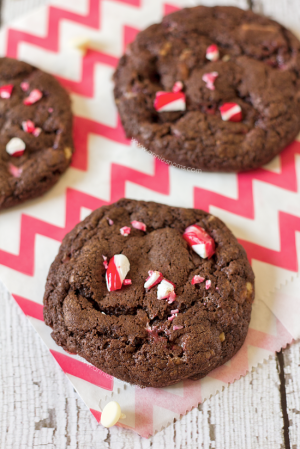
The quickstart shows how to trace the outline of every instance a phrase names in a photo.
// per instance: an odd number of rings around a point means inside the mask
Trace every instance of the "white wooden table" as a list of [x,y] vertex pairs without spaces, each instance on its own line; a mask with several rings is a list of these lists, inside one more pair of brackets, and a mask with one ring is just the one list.
[[[296,449],[300,448],[300,342],[293,344],[238,381],[210,399],[164,430],[147,440],[142,438],[130,431],[114,427],[108,430],[98,425],[44,345],[16,304],[0,283],[0,441],[1,449],[29,449],[33,448],[62,449],[147,449],[215,448],[220,449]],[[222,0],[215,3],[243,5],[251,8],[257,12],[273,17],[294,31],[300,33],[300,0]],[[7,23],[34,7],[44,4],[46,0],[0,0],[2,23]]]

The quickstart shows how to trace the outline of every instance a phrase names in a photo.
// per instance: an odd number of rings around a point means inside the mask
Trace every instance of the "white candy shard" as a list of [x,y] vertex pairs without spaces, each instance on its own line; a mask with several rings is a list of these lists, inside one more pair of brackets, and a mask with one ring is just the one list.
[[23,154],[26,147],[25,142],[21,139],[17,137],[14,137],[8,142],[6,146],[6,150],[9,155],[17,157],[22,155]]
[[169,297],[173,291],[174,292],[175,287],[174,284],[169,281],[168,281],[165,279],[164,278],[158,286],[157,291],[157,299],[164,299],[169,298]]
[[153,287],[159,283],[163,278],[163,274],[158,271],[151,271],[151,270],[148,272],[149,276],[146,280],[144,287],[145,289],[149,289]]

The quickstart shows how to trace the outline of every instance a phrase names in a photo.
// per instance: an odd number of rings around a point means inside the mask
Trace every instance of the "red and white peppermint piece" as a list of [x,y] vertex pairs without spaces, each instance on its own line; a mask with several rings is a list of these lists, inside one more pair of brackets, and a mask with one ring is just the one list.
[[23,121],[22,123],[22,127],[24,131],[29,133],[33,133],[35,129],[35,124],[30,120],[26,120],[28,121]]
[[211,258],[215,251],[215,244],[214,240],[210,236],[203,228],[195,224],[186,228],[185,233],[184,231],[183,237],[198,255],[203,258]]
[[7,85],[5,85],[0,87],[0,97],[4,99],[7,99],[11,97],[12,91],[14,86],[11,84]]
[[26,146],[23,140],[17,137],[14,137],[7,143],[6,148],[7,153],[12,156],[17,157],[22,156],[25,150]]
[[20,86],[23,91],[26,92],[29,88],[29,83],[24,81],[25,82],[21,82]]
[[43,95],[41,91],[38,89],[33,89],[30,93],[28,97],[24,99],[23,103],[26,105],[31,105],[35,103],[41,99]]
[[163,279],[163,274],[158,271],[153,271],[151,270],[148,272],[149,276],[146,280],[145,285],[144,283],[144,288],[149,289],[160,283]]
[[205,287],[207,291],[211,286],[211,280],[207,280],[205,284]]
[[169,296],[168,299],[168,304],[172,304],[175,300],[176,299],[176,295],[174,291],[172,291]]
[[113,219],[112,221],[109,217],[108,220],[108,222],[110,226],[114,224]]
[[208,47],[207,46],[206,53],[206,59],[210,60],[211,61],[216,61],[218,60],[220,55],[219,52],[218,46],[214,44],[213,44]]
[[128,259],[124,254],[115,255],[110,259],[106,273],[106,282],[108,291],[113,291],[121,289],[126,276],[130,269],[130,264]]
[[163,279],[158,286],[157,291],[157,299],[165,299],[169,298],[172,292],[174,292],[175,288],[175,284],[172,283],[172,282],[165,279]]
[[36,137],[37,137],[41,134],[42,130],[40,127],[36,127],[33,131],[32,134]]
[[211,73],[206,73],[202,76],[202,80],[206,83],[206,87],[211,90],[215,90],[215,88],[214,83],[218,76],[218,72],[209,72]]
[[108,267],[107,257],[104,255],[102,255],[104,261],[103,264],[106,270]]
[[154,107],[158,112],[171,111],[184,111],[186,110],[186,106],[185,95],[183,92],[168,92],[158,91],[160,92],[156,92],[156,97],[154,103]]
[[200,283],[201,283],[206,279],[204,278],[199,275],[195,275],[192,280],[191,283],[193,285]]
[[54,109],[51,107],[49,107],[48,110],[49,113],[52,113]]
[[14,164],[9,164],[8,169],[10,173],[13,177],[18,178],[21,176],[23,169],[21,168],[19,168],[13,165]]
[[146,231],[146,225],[144,223],[137,221],[133,220],[135,221],[132,221],[131,223],[133,227],[134,228],[139,230]]
[[171,314],[174,315],[180,312],[179,311],[178,309],[174,309],[176,310],[171,310]]
[[173,88],[172,87],[172,92],[176,93],[182,91],[183,87],[183,83],[181,81],[177,81],[176,83],[175,81]]
[[224,121],[240,122],[242,119],[242,110],[240,106],[236,103],[226,103],[219,107],[219,108],[223,122]]
[[131,230],[129,227],[125,226],[121,228],[120,227],[120,231],[121,235],[126,236],[128,236],[130,234]]
[[123,285],[132,285],[132,280],[130,279],[125,279],[123,283]]
[[167,320],[171,321],[177,316],[175,315],[173,315],[167,318],[169,319]]
[[179,325],[175,326],[177,325],[173,326],[173,330],[178,330],[183,329],[183,326]]

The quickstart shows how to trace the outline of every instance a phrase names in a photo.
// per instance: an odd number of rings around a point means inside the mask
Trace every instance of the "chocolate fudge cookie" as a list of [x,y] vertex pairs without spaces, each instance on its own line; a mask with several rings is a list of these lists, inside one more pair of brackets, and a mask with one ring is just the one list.
[[164,17],[161,23],[152,25],[138,34],[134,42],[127,47],[126,53],[120,60],[114,76],[115,83],[114,96],[127,137],[134,137],[150,151],[170,162],[207,171],[242,171],[256,168],[268,162],[295,138],[300,129],[300,42],[292,33],[276,22],[251,12],[232,7],[212,7],[199,6],[180,10]]
[[72,132],[72,116],[69,96],[65,90],[52,75],[46,73],[24,62],[9,58],[0,58],[0,209],[6,208],[43,194],[55,183],[70,164],[73,151]]
[[80,355],[100,369],[122,380],[145,387],[163,387],[185,379],[199,379],[231,358],[243,344],[248,330],[254,293],[254,275],[244,250],[224,223],[217,218],[201,210],[178,208],[151,202],[122,199],[116,203],[102,207],[95,211],[65,236],[58,254],[49,271],[44,298],[44,316],[46,324],[53,329],[52,336],[56,343],[68,351]]

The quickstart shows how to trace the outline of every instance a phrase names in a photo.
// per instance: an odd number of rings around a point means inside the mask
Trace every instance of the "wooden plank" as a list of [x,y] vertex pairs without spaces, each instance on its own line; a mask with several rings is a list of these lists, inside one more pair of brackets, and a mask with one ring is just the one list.
[[298,341],[283,351],[284,359],[284,369],[286,388],[287,411],[289,420],[289,432],[290,446],[292,449],[296,449],[300,447],[300,371],[300,342]]

